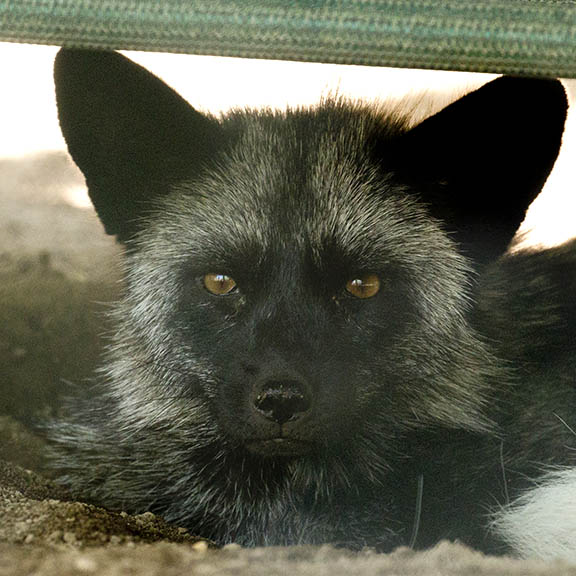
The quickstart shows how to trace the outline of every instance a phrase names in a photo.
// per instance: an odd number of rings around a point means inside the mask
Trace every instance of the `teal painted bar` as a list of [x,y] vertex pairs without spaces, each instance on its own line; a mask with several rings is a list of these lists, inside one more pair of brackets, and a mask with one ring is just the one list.
[[112,49],[125,49],[370,65],[568,77],[576,77],[576,1],[569,0],[260,0],[0,0],[0,40],[7,41]]

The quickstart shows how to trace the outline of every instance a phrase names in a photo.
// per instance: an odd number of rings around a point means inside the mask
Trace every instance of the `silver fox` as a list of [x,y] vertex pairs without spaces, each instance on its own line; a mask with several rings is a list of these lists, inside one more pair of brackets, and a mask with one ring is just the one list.
[[[152,74],[117,53],[63,50],[57,56],[55,74],[60,123],[71,154],[85,175],[91,198],[108,233],[115,235],[126,248],[126,291],[114,314],[117,326],[95,387],[70,402],[66,417],[52,425],[53,459],[62,480],[86,500],[135,512],[151,510],[219,543],[236,542],[245,545],[323,543],[388,550],[401,544],[426,548],[442,538],[455,538],[489,552],[576,555],[576,536],[551,526],[552,508],[539,509],[560,485],[573,507],[576,497],[574,487],[576,331],[576,244],[537,253],[504,253],[555,162],[561,142],[567,107],[565,92],[559,81],[504,77],[494,80],[412,128],[398,112],[341,100],[328,100],[314,108],[273,111],[235,111],[219,119],[198,112]],[[523,519],[542,527],[538,543],[528,538]],[[560,465],[566,470],[548,477],[546,470]]]

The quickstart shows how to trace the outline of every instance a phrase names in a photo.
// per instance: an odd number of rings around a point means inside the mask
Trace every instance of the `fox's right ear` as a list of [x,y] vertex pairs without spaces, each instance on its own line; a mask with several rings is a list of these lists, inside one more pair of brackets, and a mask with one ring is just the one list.
[[411,129],[397,141],[389,156],[396,172],[409,184],[434,217],[441,221],[463,252],[478,264],[485,264],[499,257],[505,252],[522,222],[531,203],[540,192],[553,167],[561,146],[568,106],[566,92],[561,81],[541,78],[499,77],[456,101]]
[[220,139],[220,124],[214,119],[200,114],[173,90],[151,73],[120,54],[113,52],[63,49],[57,55],[55,63],[55,84],[60,125],[71,155],[85,176],[91,199],[108,233],[116,235],[121,242],[130,239],[137,231],[142,216],[152,209],[159,196],[167,194],[171,183],[194,175],[208,159],[212,157]]

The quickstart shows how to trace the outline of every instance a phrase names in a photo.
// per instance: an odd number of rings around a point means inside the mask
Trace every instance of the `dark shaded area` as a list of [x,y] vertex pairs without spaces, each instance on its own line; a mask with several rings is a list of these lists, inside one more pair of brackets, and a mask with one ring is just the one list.
[[104,313],[107,303],[114,299],[118,291],[116,285],[93,280],[78,281],[51,267],[48,255],[37,259],[20,260],[0,269],[0,372],[2,379],[0,390],[0,413],[10,414],[24,422],[31,423],[38,414],[54,413],[59,404],[60,396],[72,386],[79,385],[93,373],[100,351],[105,324]]
[[27,425],[56,410],[62,395],[91,376],[97,363],[106,327],[105,314],[109,302],[117,298],[120,290],[119,250],[112,239],[106,236],[92,210],[73,207],[69,204],[70,194],[83,188],[83,178],[64,152],[54,152],[18,159],[0,159],[0,414],[10,414]]

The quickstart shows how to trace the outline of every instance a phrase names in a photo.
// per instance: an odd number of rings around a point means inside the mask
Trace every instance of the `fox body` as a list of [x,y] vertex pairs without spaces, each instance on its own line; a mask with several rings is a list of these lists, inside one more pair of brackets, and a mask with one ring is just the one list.
[[358,548],[368,545],[384,550],[403,544],[427,546],[442,538],[457,538],[488,551],[549,552],[527,542],[520,515],[532,512],[531,526],[552,524],[536,511],[537,494],[533,487],[550,466],[567,466],[562,478],[549,477],[541,487],[570,484],[576,422],[574,407],[576,246],[570,245],[537,254],[504,255],[528,207],[542,187],[559,151],[567,105],[563,85],[553,80],[499,78],[412,128],[397,112],[338,100],[291,111],[235,111],[220,119],[198,113],[161,81],[118,53],[61,50],[55,72],[60,122],[71,154],[84,173],[93,203],[107,230],[126,246],[126,292],[114,313],[117,325],[94,390],[71,403],[66,417],[53,426],[54,461],[63,480],[86,499],[132,511],[151,510],[219,543],[261,544],[332,543]]

